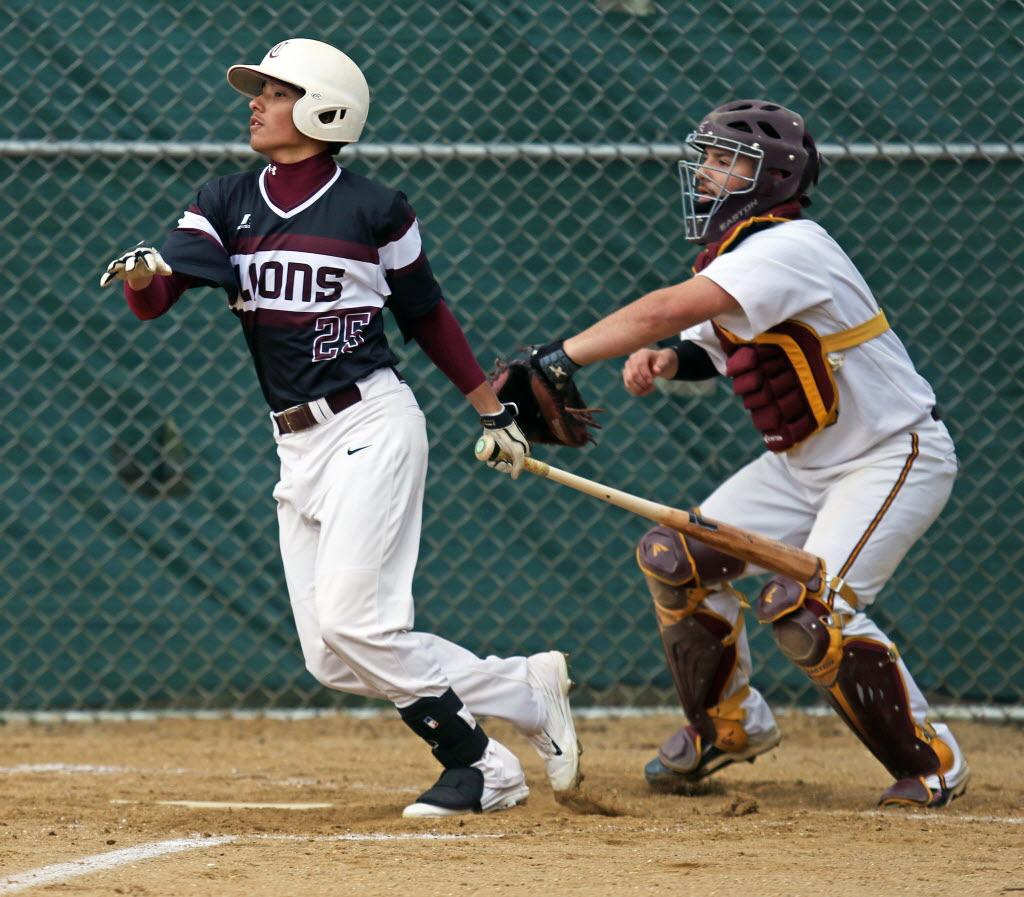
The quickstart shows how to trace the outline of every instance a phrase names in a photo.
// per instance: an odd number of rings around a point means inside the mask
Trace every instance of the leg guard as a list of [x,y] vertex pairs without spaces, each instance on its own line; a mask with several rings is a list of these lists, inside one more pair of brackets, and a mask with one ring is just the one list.
[[468,767],[482,758],[488,744],[488,738],[479,724],[472,726],[458,713],[464,705],[451,688],[438,697],[426,697],[398,710],[402,719],[412,730],[429,744],[436,759],[447,769],[460,769]]
[[692,726],[707,746],[713,744],[725,751],[739,751],[746,745],[746,735],[742,725],[744,691],[723,702],[721,697],[737,662],[735,642],[743,624],[742,613],[734,625],[700,605],[711,591],[708,587],[726,582],[743,572],[744,562],[695,541],[689,542],[680,532],[658,525],[642,537],[637,550],[637,560],[650,589],[668,665],[682,706]]
[[773,634],[781,651],[823,689],[826,699],[869,750],[897,780],[941,776],[952,768],[954,759],[951,749],[927,723],[923,728],[915,722],[899,667],[896,648],[868,638],[843,636],[843,627],[849,618],[832,611],[832,593],[821,575],[804,584],[780,576],[763,589],[756,609],[759,622],[772,624]]

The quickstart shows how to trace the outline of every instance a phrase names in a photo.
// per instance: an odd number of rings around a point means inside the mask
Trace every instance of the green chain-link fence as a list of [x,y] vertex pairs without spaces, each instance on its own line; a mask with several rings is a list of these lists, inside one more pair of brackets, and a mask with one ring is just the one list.
[[[273,442],[242,338],[220,292],[195,290],[157,323],[137,323],[115,291],[96,286],[107,259],[140,238],[159,242],[205,179],[262,161],[247,150],[245,103],[223,80],[229,63],[258,61],[269,46],[288,36],[318,37],[345,48],[365,69],[374,98],[364,141],[343,162],[406,191],[417,209],[435,271],[483,362],[522,343],[565,335],[651,288],[685,277],[694,252],[682,239],[675,164],[685,134],[706,109],[735,96],[767,96],[804,112],[828,160],[812,211],[852,254],[937,394],[962,459],[952,503],[882,595],[873,614],[900,646],[923,688],[940,699],[1005,704],[1024,697],[1021,324],[1024,18],[1020,0],[700,3],[614,2],[393,2],[335,4],[145,3],[7,1],[0,15],[0,263],[9,287],[0,308],[2,356],[0,709],[260,707],[339,704],[304,673],[284,588],[270,494],[275,478]],[[418,582],[418,623],[483,652],[516,653],[559,647],[573,652],[586,703],[666,703],[672,694],[646,593],[631,556],[645,522],[547,483],[492,476],[472,459],[475,415],[413,344],[402,363],[427,413],[433,450]],[[673,505],[691,505],[759,449],[759,440],[723,383],[703,394],[631,399],[619,385],[619,365],[607,362],[580,375],[588,398],[614,412],[598,446],[553,460],[594,478]],[[776,702],[804,701],[812,692],[751,621],[757,685]]]

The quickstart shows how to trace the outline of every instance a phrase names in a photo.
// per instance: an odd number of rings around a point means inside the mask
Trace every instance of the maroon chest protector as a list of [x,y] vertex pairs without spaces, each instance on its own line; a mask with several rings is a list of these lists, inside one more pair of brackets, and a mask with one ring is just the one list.
[[761,432],[766,448],[773,452],[785,452],[838,418],[838,392],[820,340],[812,329],[797,322],[788,321],[769,329],[751,342],[743,341],[713,322],[714,331],[727,358],[726,375],[732,379],[733,392],[741,398],[757,430]]
[[[785,452],[836,419],[838,411],[838,392],[821,341],[812,328],[795,321],[786,321],[749,340],[743,340],[714,322],[712,327],[727,358],[726,375],[732,380],[733,392],[741,397],[756,429],[762,433],[766,448],[773,452]],[[801,217],[801,204],[795,201],[775,207],[766,213],[737,223],[718,241],[709,245],[698,256],[693,272],[698,273],[721,254],[735,248],[745,238],[764,229]]]

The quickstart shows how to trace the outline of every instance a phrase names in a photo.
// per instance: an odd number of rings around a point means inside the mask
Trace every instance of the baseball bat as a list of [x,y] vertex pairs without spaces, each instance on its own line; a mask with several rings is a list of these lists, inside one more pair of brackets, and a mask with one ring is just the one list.
[[[524,466],[527,471],[539,477],[549,479],[653,521],[671,528],[731,555],[775,573],[805,582],[820,572],[820,558],[794,546],[724,523],[700,516],[692,511],[685,511],[642,498],[582,477],[527,456]],[[503,454],[492,437],[485,435],[479,438],[475,447],[476,457],[482,461],[500,460]]]

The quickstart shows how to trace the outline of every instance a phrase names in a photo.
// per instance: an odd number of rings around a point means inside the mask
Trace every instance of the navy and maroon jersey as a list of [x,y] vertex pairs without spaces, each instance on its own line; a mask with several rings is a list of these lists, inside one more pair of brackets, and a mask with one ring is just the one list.
[[387,343],[380,311],[387,304],[407,339],[413,323],[436,307],[443,297],[423,251],[417,221],[405,195],[340,167],[324,186],[295,208],[285,211],[271,201],[265,181],[273,167],[227,176],[205,184],[160,251],[173,270],[206,285],[225,288],[232,311],[239,317],[266,401],[275,412],[325,396],[350,386],[377,369],[397,363]]

